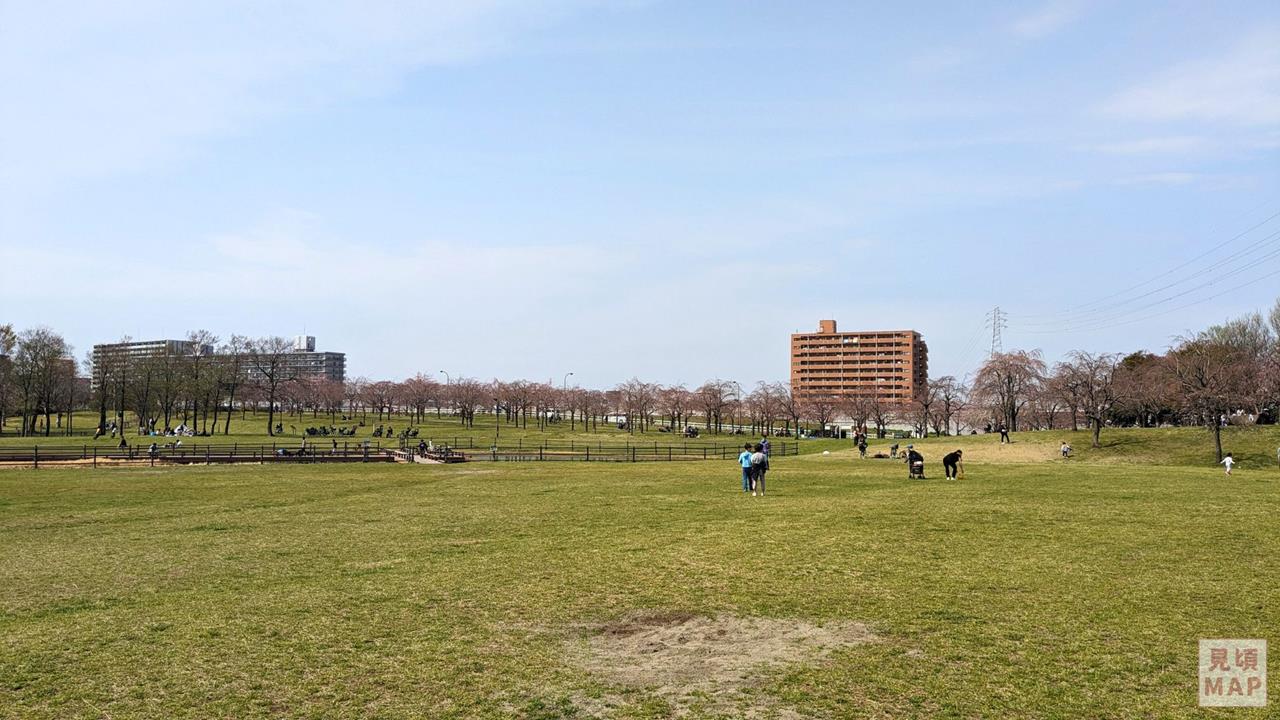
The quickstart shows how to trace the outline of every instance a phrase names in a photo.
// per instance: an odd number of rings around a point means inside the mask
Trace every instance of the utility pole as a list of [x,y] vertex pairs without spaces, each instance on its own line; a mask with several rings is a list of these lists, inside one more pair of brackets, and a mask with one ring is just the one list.
[[1007,324],[1006,315],[998,305],[988,315],[988,326],[992,331],[991,357],[1002,352],[1002,330],[1007,328]]

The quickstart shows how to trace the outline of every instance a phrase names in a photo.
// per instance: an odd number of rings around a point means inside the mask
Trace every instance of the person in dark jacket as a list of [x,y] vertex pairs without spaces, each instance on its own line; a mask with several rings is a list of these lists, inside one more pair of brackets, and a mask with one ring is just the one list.
[[912,445],[908,445],[906,462],[909,469],[909,479],[924,479],[924,458]]
[[957,479],[959,467],[962,460],[962,450],[957,450],[944,456],[943,460],[944,470],[947,479]]

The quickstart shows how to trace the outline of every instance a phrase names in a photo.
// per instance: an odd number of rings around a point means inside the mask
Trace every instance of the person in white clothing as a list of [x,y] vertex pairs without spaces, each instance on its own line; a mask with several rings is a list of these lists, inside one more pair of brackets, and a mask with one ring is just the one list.
[[1231,453],[1228,453],[1220,463],[1225,466],[1226,470],[1226,475],[1230,476],[1232,473],[1232,467],[1235,462]]

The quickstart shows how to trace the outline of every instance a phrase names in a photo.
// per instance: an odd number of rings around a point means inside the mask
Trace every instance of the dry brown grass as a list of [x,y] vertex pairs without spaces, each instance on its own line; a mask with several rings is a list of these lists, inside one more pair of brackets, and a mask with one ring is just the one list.
[[[851,622],[812,623],[803,620],[723,615],[711,617],[680,611],[636,612],[593,629],[587,636],[570,641],[570,654],[582,667],[611,685],[650,692],[667,700],[680,716],[695,706],[703,712],[757,715],[771,711],[741,693],[748,688],[760,686],[773,672],[788,665],[818,663],[836,648],[874,641],[876,637],[864,624]],[[593,708],[593,715],[610,716],[606,703]]]

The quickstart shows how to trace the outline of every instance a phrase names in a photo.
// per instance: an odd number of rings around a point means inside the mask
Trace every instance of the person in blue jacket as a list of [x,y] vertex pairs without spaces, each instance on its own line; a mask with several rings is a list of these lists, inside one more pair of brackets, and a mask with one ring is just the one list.
[[742,478],[743,492],[750,492],[752,488],[752,464],[751,459],[752,451],[752,447],[751,443],[745,443],[743,452],[740,453],[738,459],[742,474]]

